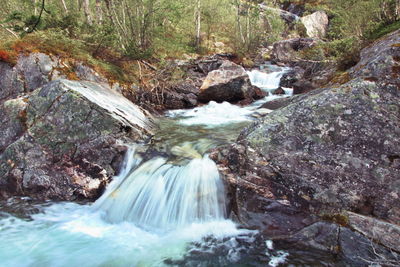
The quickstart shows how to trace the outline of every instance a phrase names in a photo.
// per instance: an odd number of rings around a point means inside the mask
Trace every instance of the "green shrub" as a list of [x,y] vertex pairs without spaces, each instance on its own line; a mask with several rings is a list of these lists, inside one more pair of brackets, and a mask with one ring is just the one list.
[[325,53],[324,52],[322,43],[317,45],[306,49],[301,50],[298,54],[299,57],[306,60],[318,61],[322,61],[326,59]]
[[355,65],[359,60],[360,47],[361,45],[359,40],[353,37],[352,37],[342,39],[324,43],[322,45],[326,57],[337,62],[339,70],[343,71]]
[[369,40],[373,40],[371,41],[378,39],[383,36],[390,33],[400,29],[400,21],[396,21],[396,22],[390,24],[382,23],[378,25],[375,29],[373,29],[366,33],[365,37]]

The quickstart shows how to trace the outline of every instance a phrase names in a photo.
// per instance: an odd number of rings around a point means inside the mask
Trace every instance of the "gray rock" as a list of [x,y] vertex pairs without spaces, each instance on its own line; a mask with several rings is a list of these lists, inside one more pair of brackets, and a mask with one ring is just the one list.
[[338,210],[345,209],[372,215],[397,223],[400,213],[395,207],[400,205],[398,196],[400,171],[393,162],[400,153],[400,129],[398,123],[399,100],[400,94],[395,86],[387,86],[366,81],[354,81],[339,88],[327,89],[273,112],[242,132],[238,142],[246,148],[247,165],[257,170],[258,175],[283,186],[276,194],[290,198],[295,204],[314,211],[328,209]]
[[288,242],[302,246],[332,253],[334,255],[346,266],[371,266],[374,262],[376,267],[378,263],[384,265],[384,262],[389,263],[400,263],[398,260],[398,254],[389,251],[383,247],[372,243],[372,242],[365,237],[344,227],[328,222],[317,222],[303,229],[286,240]]
[[200,89],[200,92],[198,97],[199,101],[204,102],[214,101],[221,102],[225,101],[232,102],[236,102],[245,99],[252,99],[256,94],[254,89],[250,81],[249,77],[244,68],[232,62],[228,61],[224,61],[220,68],[216,70],[209,72]]
[[294,95],[303,94],[311,91],[315,89],[315,87],[311,81],[305,79],[301,79],[292,84],[293,92]]
[[272,52],[271,53],[271,59],[276,62],[290,63],[290,62],[298,60],[297,52],[314,46],[318,43],[314,38],[295,38],[281,41],[274,43]]
[[[30,196],[36,199],[52,199],[71,200],[79,197],[88,198],[96,198],[110,178],[115,174],[124,152],[121,144],[142,140],[151,134],[153,125],[150,116],[122,96],[107,87],[91,82],[77,82],[64,80],[49,83],[33,92],[28,98],[26,105],[21,105],[17,116],[9,118],[16,126],[7,128],[16,129],[4,143],[10,143],[0,154],[0,194],[4,197],[12,195],[23,195]],[[8,101],[2,106],[6,108],[10,101]],[[21,123],[24,127],[18,126]]]
[[[254,191],[265,197],[276,199],[287,199],[295,206],[313,213],[334,213],[346,210],[384,220],[389,223],[396,224],[400,221],[400,159],[400,127],[399,123],[400,95],[397,76],[379,76],[375,80],[369,78],[370,73],[382,74],[396,66],[395,60],[398,47],[394,44],[399,37],[391,34],[368,47],[361,53],[367,55],[369,51],[374,51],[377,55],[356,68],[363,79],[354,79],[338,87],[315,90],[309,93],[292,98],[287,106],[276,110],[244,130],[235,145],[231,146],[230,151],[225,153],[226,161],[222,163],[234,176],[251,183],[254,179],[264,181],[254,185]],[[386,63],[376,64],[377,59],[390,58]]]
[[24,98],[19,98],[6,101],[0,106],[0,134],[0,153],[9,145],[15,141],[24,133],[26,129],[25,121],[27,104]]
[[360,54],[360,60],[358,64],[352,68],[349,72],[351,78],[362,77],[374,81],[383,81],[393,83],[400,87],[400,30],[398,30],[383,38],[382,38],[371,45],[362,50]]
[[8,99],[16,97],[24,92],[24,84],[15,68],[14,68],[8,64],[3,62],[0,62],[0,78],[1,76],[0,83],[0,103]]
[[347,213],[349,222],[349,226],[353,229],[361,233],[368,238],[377,242],[395,251],[400,252],[399,242],[400,238],[400,226],[392,224],[366,216],[350,212]]
[[26,56],[21,54],[16,65],[15,68],[21,77],[23,77],[25,91],[28,92],[32,91],[42,86],[50,81],[52,70],[58,66],[58,63],[47,55],[42,53],[32,53]]
[[286,98],[281,98],[275,99],[271,101],[269,101],[265,103],[261,106],[262,109],[275,110],[286,106],[290,104],[291,97],[284,97]]
[[338,254],[340,250],[339,246],[338,246],[340,230],[340,226],[332,223],[326,222],[318,222],[304,228],[300,231],[293,235],[289,240],[291,242],[301,243],[303,245],[314,248],[324,251],[328,251],[334,254]]
[[288,236],[295,233],[311,224],[315,221],[315,217],[308,215],[292,206],[280,203],[277,201],[262,197],[251,193],[251,190],[247,191],[249,194],[245,194],[246,189],[243,187],[236,189],[243,192],[237,192],[235,202],[238,208],[233,209],[233,212],[230,217],[240,222],[248,228],[261,230],[260,231],[265,235],[271,238],[274,237]]
[[327,14],[323,11],[318,11],[303,17],[302,16],[301,20],[304,25],[305,26],[307,31],[307,35],[312,38],[324,38],[326,35],[329,23],[329,19]]
[[101,76],[91,68],[87,66],[82,64],[83,63],[78,63],[76,67],[75,68],[75,72],[79,80],[88,81],[99,83],[106,84],[108,83],[107,79]]

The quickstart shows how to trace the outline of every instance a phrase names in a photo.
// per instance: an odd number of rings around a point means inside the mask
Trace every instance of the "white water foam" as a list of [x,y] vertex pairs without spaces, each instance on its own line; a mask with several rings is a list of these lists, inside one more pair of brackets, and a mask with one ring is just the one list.
[[[139,166],[141,160],[134,155],[134,149],[130,149],[121,172],[108,187],[104,195],[92,206],[69,203],[55,204],[44,209],[43,212],[32,216],[32,220],[24,220],[5,214],[0,214],[0,253],[1,265],[8,266],[72,266],[76,265],[93,266],[165,266],[164,259],[180,259],[187,254],[188,245],[195,242],[201,243],[200,248],[209,246],[204,238],[210,236],[231,247],[227,258],[232,262],[238,261],[240,256],[239,252],[246,249],[238,244],[237,240],[242,235],[251,239],[255,231],[238,229],[232,221],[225,219],[225,204],[223,188],[216,166],[207,156],[192,159],[189,164],[182,166],[172,165],[162,158],[153,159]],[[197,124],[217,125],[250,120],[250,116],[261,104],[275,96],[269,96],[264,99],[248,107],[240,107],[225,103],[220,104],[212,102],[205,106],[190,110],[171,111],[168,115],[180,118],[182,124],[190,125]],[[289,254],[279,250],[277,255],[271,252],[269,266],[277,266],[285,261]]]
[[250,78],[251,84],[258,87],[261,89],[266,92],[270,95],[280,86],[280,81],[282,77],[289,69],[287,68],[283,68],[281,69],[283,70],[270,73],[267,73],[256,70],[249,71],[247,72]]
[[167,112],[166,115],[170,117],[178,117],[180,118],[179,122],[184,125],[206,125],[210,127],[214,127],[219,125],[233,123],[238,122],[249,121],[251,113],[254,111],[231,104],[227,102],[219,103],[214,102],[216,101],[211,101],[206,105],[192,109],[186,110],[172,110]]
[[222,125],[254,120],[252,115],[257,112],[258,108],[265,103],[276,99],[291,96],[293,93],[293,89],[289,88],[281,88],[285,91],[285,95],[274,95],[273,93],[279,86],[281,78],[290,68],[284,68],[276,67],[276,71],[269,73],[262,72],[258,70],[253,70],[248,72],[252,85],[256,86],[268,93],[268,95],[262,99],[254,102],[250,105],[245,107],[242,107],[228,103],[229,102],[218,103],[211,101],[206,105],[192,109],[187,109],[173,110],[166,112],[166,116],[171,117],[178,118],[181,125],[203,125],[210,128]]
[[146,229],[166,231],[194,223],[198,223],[216,220],[223,220],[225,216],[225,195],[223,186],[216,164],[206,156],[202,158],[194,158],[186,166],[178,166],[170,164],[163,158],[156,158],[146,162],[124,178],[118,185],[107,189],[106,193],[93,206],[103,212],[106,220],[114,223],[125,221],[130,221]]
[[76,265],[85,266],[164,266],[163,260],[167,258],[179,259],[185,255],[188,242],[202,242],[202,238],[206,236],[212,236],[220,241],[227,237],[248,234],[250,230],[239,230],[234,223],[228,220],[219,220],[202,223],[194,223],[178,229],[164,233],[157,233],[143,230],[131,222],[109,223],[103,220],[100,212],[95,212],[88,206],[83,206],[72,203],[62,203],[53,205],[45,209],[43,213],[34,215],[31,221],[27,221],[11,216],[0,220],[0,233],[1,237],[0,252],[1,266],[72,266]]

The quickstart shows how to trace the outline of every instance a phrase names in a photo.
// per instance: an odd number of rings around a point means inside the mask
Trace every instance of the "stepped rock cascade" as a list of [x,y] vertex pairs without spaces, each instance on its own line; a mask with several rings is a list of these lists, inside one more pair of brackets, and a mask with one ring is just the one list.
[[112,222],[131,221],[144,228],[150,228],[169,229],[196,222],[204,222],[212,220],[224,219],[225,213],[224,189],[215,163],[206,156],[198,158],[194,158],[185,166],[170,165],[165,158],[156,158],[146,162],[130,173],[116,186],[109,188],[103,196],[95,203],[95,207],[104,211],[106,220]]
[[271,73],[267,73],[257,70],[248,71],[248,74],[250,78],[252,85],[256,86],[265,91],[269,94],[267,95],[272,95],[274,91],[278,88],[279,88],[281,77],[285,74],[288,69],[284,68],[280,71],[275,71]]
[[[279,81],[286,69],[268,65],[269,74],[253,71],[249,73],[253,82],[264,90],[269,91],[270,95],[247,106],[233,105],[227,102],[219,103],[213,102],[193,109],[168,111],[166,116],[157,120],[158,127],[154,127],[154,135],[149,144],[131,145],[132,141],[125,139],[128,149],[118,175],[114,177],[101,197],[94,203],[36,203],[26,199],[15,198],[0,204],[0,265],[9,266],[68,266],[73,265],[102,266],[248,266],[257,261],[266,266],[276,266],[287,261],[290,254],[285,248],[273,248],[272,241],[267,242],[255,231],[239,227],[230,219],[227,210],[233,207],[226,197],[231,192],[225,189],[216,163],[210,159],[207,153],[217,146],[235,142],[240,131],[251,124],[257,117],[264,116],[271,111],[259,106],[272,99],[290,96],[292,90],[284,88],[286,95],[274,95],[273,91],[279,87]],[[90,82],[74,82],[64,80],[56,83],[58,91],[68,90],[100,105],[119,125],[137,126],[132,133],[148,128],[147,113],[137,115],[137,108],[120,97],[110,98],[111,91]]]

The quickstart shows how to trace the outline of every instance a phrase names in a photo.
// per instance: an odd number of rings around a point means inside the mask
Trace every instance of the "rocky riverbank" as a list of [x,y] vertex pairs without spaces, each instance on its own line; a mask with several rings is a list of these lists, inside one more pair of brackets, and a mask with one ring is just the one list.
[[[342,85],[317,90],[295,98],[249,127],[243,130],[236,144],[223,148],[213,154],[214,159],[219,162],[221,171],[231,188],[233,216],[245,224],[263,229],[266,234],[292,234],[306,225],[311,225],[292,237],[313,247],[334,248],[353,264],[367,265],[362,259],[374,257],[372,250],[360,245],[370,239],[391,250],[399,252],[400,191],[399,190],[400,172],[398,155],[400,155],[400,130],[399,55],[400,32],[396,31],[361,51],[361,61],[348,73],[352,80]],[[345,231],[347,239],[354,235],[353,242],[359,245],[353,252],[358,258],[345,255],[350,247],[340,237]],[[315,224],[316,217],[300,214],[311,214],[337,224]],[[329,238],[334,243],[325,243]],[[368,251],[369,255],[363,254],[363,250]],[[332,232],[331,237],[325,235]],[[356,232],[351,232],[348,227]]]
[[[281,86],[294,88],[294,93],[299,95],[266,103],[263,107],[274,111],[270,113],[264,112],[260,119],[242,131],[236,143],[213,150],[211,156],[217,163],[226,183],[230,217],[248,228],[257,229],[267,238],[271,238],[278,242],[283,240],[331,253],[350,265],[365,265],[369,262],[397,262],[400,244],[400,203],[399,199],[400,155],[399,34],[398,30],[362,50],[360,63],[343,74],[346,78],[340,82],[332,81],[324,88],[332,78],[336,67],[326,63],[294,61],[292,53],[315,44],[313,39],[294,39],[277,43],[272,49],[275,62],[289,64],[293,69],[282,78]],[[212,101],[225,101],[245,105],[265,96],[265,92],[251,85],[249,77],[244,68],[228,60],[226,56],[218,56],[191,62],[175,62],[186,78],[168,84],[169,88],[145,91],[138,89],[128,93],[120,87],[111,84],[91,69],[81,64],[75,66],[73,75],[66,73],[62,60],[39,53],[21,56],[15,66],[0,62],[0,123],[0,197],[25,196],[41,200],[63,200],[96,199],[119,169],[128,143],[146,143],[153,134],[155,126],[152,114],[123,97],[122,92],[135,102],[152,110],[163,110],[167,108],[188,108]]]
[[92,70],[83,66],[77,69],[76,76],[80,77],[80,82],[62,79],[64,75],[60,71],[61,61],[40,53],[20,57],[17,65],[13,67],[5,63],[0,63],[1,88],[0,107],[1,116],[0,135],[0,195],[4,198],[16,195],[28,196],[39,199],[71,200],[81,198],[97,198],[113,175],[117,173],[126,148],[124,144],[142,141],[152,134],[153,127],[152,116],[146,111],[133,104],[109,86],[104,80]]

